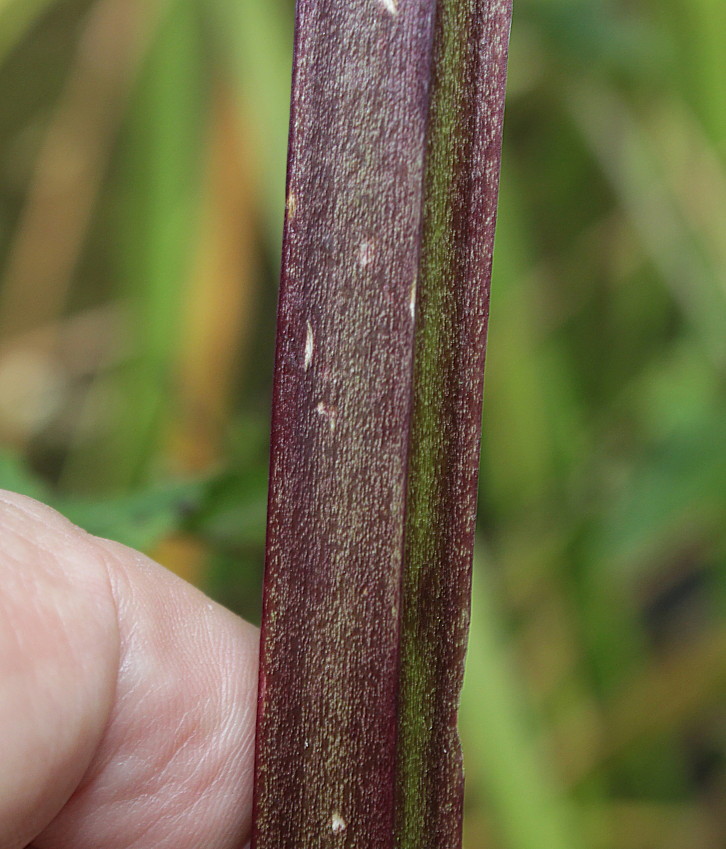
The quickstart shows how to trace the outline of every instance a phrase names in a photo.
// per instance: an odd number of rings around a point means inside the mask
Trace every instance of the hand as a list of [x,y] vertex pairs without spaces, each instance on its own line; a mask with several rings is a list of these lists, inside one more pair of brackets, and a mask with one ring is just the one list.
[[258,644],[257,631],[160,566],[124,546],[87,535],[52,510],[28,498],[0,491],[0,849],[22,849],[30,844],[38,849],[241,849],[249,838]]

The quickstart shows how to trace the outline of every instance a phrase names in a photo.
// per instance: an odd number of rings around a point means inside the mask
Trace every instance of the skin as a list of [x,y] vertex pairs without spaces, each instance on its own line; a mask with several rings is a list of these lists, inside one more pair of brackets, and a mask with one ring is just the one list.
[[149,559],[121,545],[89,536],[52,510],[28,498],[0,491],[0,849],[195,849],[242,849],[249,841],[258,645],[258,631]]

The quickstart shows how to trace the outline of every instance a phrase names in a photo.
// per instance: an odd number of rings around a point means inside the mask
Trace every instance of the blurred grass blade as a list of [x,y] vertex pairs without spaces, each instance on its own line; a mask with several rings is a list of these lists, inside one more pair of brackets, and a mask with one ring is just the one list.
[[508,849],[586,849],[583,834],[577,834],[576,822],[565,795],[552,779],[537,735],[526,709],[527,693],[516,675],[516,665],[510,655],[503,637],[504,632],[484,564],[479,557],[474,588],[472,633],[462,707],[463,740],[470,745],[469,777],[486,796],[487,802]]
[[260,849],[345,845],[351,847],[457,847],[461,838],[462,778],[456,719],[467,631],[488,297],[498,182],[509,4],[487,0],[422,0],[416,2],[298,0],[287,206],[274,399],[270,501],[261,665],[253,845]]
[[292,39],[290,16],[285,14],[285,4],[232,0],[208,0],[209,15],[215,31],[220,54],[228,66],[243,116],[253,129],[249,140],[259,169],[258,185],[263,217],[269,243],[278,251],[284,208],[285,152],[286,125],[290,87],[290,50]]
[[629,215],[647,253],[669,288],[672,297],[692,324],[696,337],[712,357],[714,364],[721,369],[726,362],[726,335],[723,331],[726,299],[718,278],[723,273],[711,269],[700,248],[683,222],[672,195],[657,168],[654,155],[633,115],[623,100],[603,87],[592,84],[572,83],[569,102],[573,116],[603,170],[619,197],[623,210]]
[[36,162],[26,202],[12,246],[0,296],[0,331],[4,335],[16,334],[31,327],[51,323],[64,313],[72,283],[93,218],[95,206],[130,93],[150,34],[156,24],[159,2],[146,4],[143,8],[126,0],[97,0],[86,18],[72,66]]
[[255,223],[249,189],[249,158],[241,154],[248,148],[239,124],[239,114],[228,86],[218,85],[210,99],[210,130],[207,144],[203,193],[199,217],[197,254],[184,312],[178,371],[181,410],[174,423],[177,462],[189,470],[206,469],[220,459],[225,426],[230,414],[236,379],[247,363],[251,332],[258,318],[255,266]]
[[127,276],[128,290],[134,293],[134,351],[138,358],[130,365],[125,390],[134,401],[133,409],[121,418],[113,467],[117,470],[116,485],[122,489],[143,481],[161,436],[170,419],[173,407],[175,374],[183,316],[182,307],[192,271],[193,250],[192,239],[196,231],[201,181],[204,74],[196,5],[185,0],[171,3],[159,28],[140,83],[130,122],[126,177],[128,188],[125,211],[126,238],[122,269]]
[[33,25],[46,11],[49,7],[53,6],[56,0],[0,0],[0,65],[7,56]]

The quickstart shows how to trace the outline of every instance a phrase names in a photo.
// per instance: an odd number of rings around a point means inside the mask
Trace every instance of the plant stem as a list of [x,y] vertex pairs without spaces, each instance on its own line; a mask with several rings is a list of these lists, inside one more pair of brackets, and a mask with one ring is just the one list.
[[298,0],[285,232],[274,397],[268,534],[262,640],[253,843],[258,849],[343,844],[349,847],[456,847],[460,841],[462,784],[456,720],[467,628],[477,477],[483,364],[498,177],[509,3],[484,0],[360,0]]

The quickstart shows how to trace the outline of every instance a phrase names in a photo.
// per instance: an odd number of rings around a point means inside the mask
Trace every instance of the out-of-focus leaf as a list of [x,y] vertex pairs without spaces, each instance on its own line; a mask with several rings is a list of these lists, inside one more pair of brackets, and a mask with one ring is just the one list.
[[623,9],[605,0],[523,0],[517,9],[527,27],[535,27],[542,36],[550,42],[547,55],[553,63],[564,63],[569,68],[585,65],[601,74],[615,71],[619,73],[631,71],[634,64],[647,74],[664,70],[670,53],[668,40],[632,9]]
[[262,546],[264,542],[266,519],[266,503],[268,476],[266,468],[258,468],[241,475],[235,471],[219,475],[207,488],[202,509],[193,517],[191,528],[218,546],[236,549],[247,546]]
[[19,457],[6,451],[0,451],[0,488],[31,497],[42,501],[48,499],[48,489],[42,481],[31,473]]
[[207,481],[190,481],[151,488],[119,499],[90,500],[60,499],[54,505],[71,520],[94,535],[112,539],[134,548],[147,551],[165,537],[183,527],[191,515],[200,509],[209,485]]
[[50,8],[58,0],[0,0],[0,66],[8,54],[46,10]]

